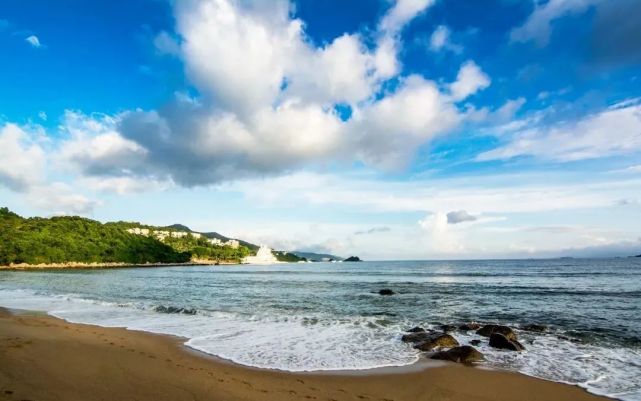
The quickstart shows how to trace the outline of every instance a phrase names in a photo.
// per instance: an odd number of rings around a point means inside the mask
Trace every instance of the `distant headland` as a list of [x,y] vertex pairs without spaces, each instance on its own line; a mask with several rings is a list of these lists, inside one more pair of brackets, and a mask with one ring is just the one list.
[[24,218],[6,208],[0,208],[0,268],[17,270],[55,268],[89,268],[148,267],[182,264],[187,265],[257,263],[296,263],[316,261],[342,261],[340,257],[309,252],[274,251],[267,247],[260,247],[247,241],[227,237],[216,232],[197,232],[179,223],[164,227],[124,221],[103,223],[78,216],[59,216],[47,218],[36,217]]

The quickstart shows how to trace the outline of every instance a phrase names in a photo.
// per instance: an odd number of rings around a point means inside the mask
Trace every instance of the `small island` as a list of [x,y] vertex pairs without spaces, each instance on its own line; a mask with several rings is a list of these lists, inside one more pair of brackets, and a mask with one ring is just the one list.
[[362,260],[357,256],[351,256],[345,259],[344,258],[344,262],[361,262]]

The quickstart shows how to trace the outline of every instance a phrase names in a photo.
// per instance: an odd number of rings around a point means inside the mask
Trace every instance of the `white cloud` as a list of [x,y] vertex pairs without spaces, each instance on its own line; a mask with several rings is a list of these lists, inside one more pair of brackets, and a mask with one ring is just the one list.
[[46,164],[46,154],[38,143],[33,133],[29,133],[19,126],[14,124],[6,124],[0,128],[0,184],[3,184],[16,191],[26,191],[32,186],[40,182],[42,173]]
[[456,81],[450,84],[450,91],[454,100],[459,101],[463,100],[479,91],[488,87],[491,82],[490,78],[483,72],[477,64],[472,61],[468,61],[462,65],[457,75]]
[[518,127],[517,131],[511,135],[509,142],[505,145],[481,154],[476,159],[481,161],[501,159],[508,159],[519,156],[533,156],[538,158],[564,162],[578,160],[598,158],[615,155],[636,153],[641,149],[641,105],[628,103],[620,104],[585,117],[577,121],[557,123],[549,126]]
[[469,214],[502,215],[509,213],[533,213],[574,209],[578,210],[613,206],[620,198],[635,198],[641,183],[639,179],[629,179],[618,181],[594,181],[589,184],[576,184],[571,176],[556,183],[551,181],[548,175],[504,175],[454,179],[419,179],[407,181],[378,180],[374,177],[345,176],[302,172],[268,179],[248,179],[222,185],[221,190],[243,193],[252,204],[290,206],[306,205],[364,210],[374,212],[428,212],[450,210],[466,210]]
[[460,45],[456,44],[451,41],[451,33],[449,28],[444,25],[439,25],[434,31],[430,37],[429,44],[429,49],[432,51],[437,52],[441,50],[447,50],[451,51],[455,53],[461,53],[463,49]]
[[[260,2],[232,2],[228,0],[193,0],[176,3],[177,34],[180,38],[177,53],[183,59],[187,73],[202,96],[196,101],[179,99],[159,111],[130,111],[117,116],[117,130],[120,136],[112,135],[112,141],[119,137],[138,145],[141,149],[128,148],[132,158],[125,157],[121,170],[145,177],[153,170],[156,178],[167,178],[181,185],[193,186],[246,177],[278,174],[304,166],[359,161],[386,169],[403,167],[411,160],[416,149],[436,136],[448,132],[462,119],[460,113],[448,93],[443,93],[435,83],[420,76],[399,77],[400,66],[398,55],[402,44],[397,30],[430,5],[430,1],[398,1],[382,19],[372,49],[366,45],[367,39],[357,34],[344,34],[317,48],[306,38],[302,21],[291,18],[287,2],[274,3],[274,7],[263,7]],[[489,78],[471,61],[462,67],[457,81],[451,87],[458,101],[489,85]],[[401,82],[394,90],[381,93],[385,81],[393,76]],[[353,114],[346,120],[334,110],[337,105],[350,105]],[[144,160],[144,166],[132,165],[131,160]]]
[[513,42],[525,42],[533,40],[540,46],[544,46],[548,44],[550,39],[553,21],[570,14],[578,14],[586,11],[589,7],[602,1],[603,0],[548,0],[550,1],[537,3],[534,10],[527,19],[524,24],[512,30],[510,34],[510,40]]
[[63,142],[57,155],[58,160],[70,166],[83,174],[101,176],[127,174],[133,170],[138,170],[143,167],[146,161],[147,150],[136,143],[122,137],[116,129],[117,119],[106,115],[99,115],[89,116],[73,111],[66,111],[61,129],[68,133],[69,137]]
[[31,204],[52,214],[90,214],[99,203],[90,199],[74,190],[71,186],[60,182],[55,182],[31,187],[26,197]]
[[32,35],[25,38],[25,41],[29,43],[32,46],[36,48],[38,48],[42,47],[42,45],[38,37],[34,35]]
[[434,0],[397,0],[392,7],[383,18],[380,23],[380,27],[381,31],[392,34],[397,34],[400,30],[400,29],[434,3]]
[[23,127],[13,124],[5,124],[0,130],[0,184],[3,184],[11,190],[21,193],[29,203],[50,212],[61,213],[89,213],[96,203],[77,193],[66,184],[59,182],[52,182],[47,175],[48,157],[41,143],[46,141],[42,136],[41,128],[35,127]]
[[397,91],[378,101],[368,105],[357,112],[355,118],[350,123],[350,133],[353,137],[355,142],[354,148],[362,160],[369,164],[389,169],[404,167],[410,162],[416,147],[437,135],[451,129],[459,122],[460,118],[457,110],[438,89],[434,83],[426,80],[419,76],[413,75],[404,80]]

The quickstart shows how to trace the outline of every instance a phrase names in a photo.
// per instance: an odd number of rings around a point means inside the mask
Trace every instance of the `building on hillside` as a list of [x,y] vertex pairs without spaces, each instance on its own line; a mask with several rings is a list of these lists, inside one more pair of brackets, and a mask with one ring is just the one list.
[[131,234],[147,236],[149,235],[149,229],[134,227],[136,228],[131,228],[126,231],[130,233],[132,233]]

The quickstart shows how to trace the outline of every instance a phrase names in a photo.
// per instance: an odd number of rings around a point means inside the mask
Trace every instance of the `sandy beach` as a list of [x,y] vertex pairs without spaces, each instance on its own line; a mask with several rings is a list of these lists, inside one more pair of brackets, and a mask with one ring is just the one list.
[[605,400],[576,387],[537,379],[514,373],[494,371],[451,364],[423,369],[393,369],[382,372],[351,374],[297,374],[248,368],[192,351],[182,345],[182,339],[117,328],[106,328],[71,323],[38,313],[0,310],[0,399],[40,401],[51,400],[79,401],[106,400],[231,400],[321,400],[325,401],[360,400],[394,401],[415,400],[450,400],[454,401],[479,400],[549,400],[560,401]]

